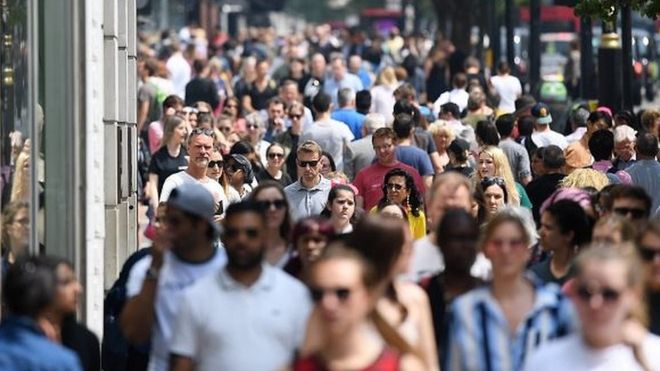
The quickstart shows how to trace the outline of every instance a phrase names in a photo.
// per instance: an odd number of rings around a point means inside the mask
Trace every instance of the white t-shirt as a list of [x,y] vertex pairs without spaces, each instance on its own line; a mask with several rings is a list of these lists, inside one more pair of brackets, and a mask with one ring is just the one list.
[[[163,259],[163,265],[159,273],[158,286],[156,293],[155,308],[156,317],[151,339],[151,353],[148,371],[161,371],[168,370],[169,345],[174,333],[173,329],[176,316],[178,312],[184,290],[202,277],[213,272],[217,272],[226,261],[225,249],[217,249],[215,255],[207,262],[196,264],[187,263],[178,258],[170,251],[165,251]],[[130,272],[126,286],[128,299],[139,294],[152,260],[152,256],[147,256],[136,263]]]
[[180,52],[178,52],[171,56],[166,63],[166,67],[170,75],[170,79],[172,82],[174,89],[174,93],[178,95],[181,99],[185,98],[185,89],[186,85],[191,79],[191,68],[189,64]]
[[291,362],[295,351],[302,343],[307,322],[312,306],[308,292],[302,283],[277,268],[264,264],[262,274],[252,286],[247,287],[237,282],[223,268],[219,273],[208,276],[198,282],[184,293],[181,307],[177,317],[175,329],[176,337],[171,341],[170,353],[193,358],[197,371],[225,370],[252,370],[269,371],[278,369]]
[[441,106],[449,102],[456,104],[461,112],[467,107],[467,103],[469,98],[469,93],[464,89],[456,89],[442,93],[439,97],[433,104],[433,112],[436,117],[440,114]]
[[568,142],[564,136],[552,130],[548,130],[541,132],[533,132],[531,138],[535,145],[540,148],[545,147],[551,145],[555,145],[559,147],[563,150],[568,146]]
[[[547,344],[529,356],[523,370],[528,371],[542,371],[569,370],[592,371],[643,371],[635,358],[631,347],[621,344],[612,346],[602,349],[594,349],[587,346],[582,339],[580,334],[575,334]],[[652,370],[660,370],[660,337],[649,334],[643,344],[643,353]]]
[[229,201],[220,183],[209,178],[205,181],[201,181],[193,177],[185,171],[181,171],[171,175],[165,180],[160,196],[160,202],[165,202],[168,200],[172,190],[184,184],[200,184],[206,188],[212,195],[216,206],[222,201],[223,211],[222,216],[224,216],[224,211],[229,206]]
[[[443,271],[445,267],[444,259],[439,247],[432,243],[428,235],[415,241],[413,245],[411,261],[408,272],[403,278],[413,282],[418,282],[426,277],[431,276]],[[480,278],[484,280],[490,279],[492,271],[492,264],[482,253],[478,253],[475,261],[471,268],[470,272],[473,277]]]
[[522,87],[519,79],[514,76],[508,75],[501,76],[497,75],[490,78],[491,83],[500,97],[500,100],[498,108],[505,113],[511,113],[515,112],[515,101],[522,93]]
[[354,136],[350,129],[342,122],[331,119],[317,121],[309,128],[303,132],[298,143],[302,143],[306,140],[312,140],[318,143],[324,151],[330,153],[334,161],[338,171],[343,171],[344,149],[354,138]]

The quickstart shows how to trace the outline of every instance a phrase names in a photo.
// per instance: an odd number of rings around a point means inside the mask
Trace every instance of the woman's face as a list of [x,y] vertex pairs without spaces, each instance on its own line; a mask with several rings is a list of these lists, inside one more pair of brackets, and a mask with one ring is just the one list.
[[327,178],[328,174],[333,171],[332,170],[330,160],[326,157],[328,156],[322,155],[320,161],[322,166],[321,170],[321,174],[325,177]]
[[442,131],[441,132],[434,136],[435,142],[439,153],[440,152],[444,152],[449,144],[449,136],[446,132]]
[[57,284],[57,288],[54,303],[55,310],[63,314],[71,314],[76,312],[78,301],[78,297],[82,292],[82,288],[77,279],[73,270],[67,264],[61,264],[56,268]]
[[262,204],[265,211],[267,226],[270,229],[279,229],[285,219],[287,211],[286,205],[286,200],[282,194],[274,187],[270,187],[263,190],[258,193],[255,198],[255,202]]
[[504,190],[499,186],[494,184],[484,189],[484,197],[488,215],[493,215],[500,209],[505,205]]
[[246,125],[247,133],[249,138],[252,143],[255,143],[261,139],[261,131],[260,127],[256,124],[247,122]]
[[207,168],[206,175],[210,178],[216,181],[219,181],[222,175],[223,171],[224,164],[222,154],[218,151],[214,151],[210,158],[209,164]]
[[237,117],[238,113],[238,103],[232,99],[230,99],[225,106],[223,110],[233,117]]
[[511,277],[523,274],[529,256],[529,252],[523,232],[517,223],[511,222],[504,222],[494,229],[490,236],[488,236],[483,248],[485,256],[492,261],[494,278],[501,277]]
[[485,152],[481,152],[479,156],[479,160],[478,169],[480,176],[483,178],[487,176],[495,176],[495,164],[493,158],[489,154]]
[[539,236],[541,245],[544,251],[555,251],[566,247],[570,247],[571,243],[571,237],[561,233],[560,229],[553,215],[546,211],[541,216],[541,221],[539,229]]
[[640,248],[646,272],[647,284],[651,290],[656,292],[660,291],[660,235],[650,232],[646,232],[640,242]]
[[391,176],[387,181],[386,185],[387,193],[387,197],[389,201],[396,203],[400,205],[404,205],[404,203],[407,199],[410,193],[409,189],[406,186],[406,180],[404,176]]
[[230,158],[225,164],[225,168],[224,170],[229,178],[231,185],[238,189],[243,186],[245,177],[245,173],[244,172],[233,159]]
[[324,329],[329,335],[340,336],[364,322],[373,305],[373,301],[362,281],[362,268],[358,262],[344,258],[331,259],[314,266],[310,276],[309,287],[316,306],[320,313]]
[[539,176],[544,174],[545,173],[545,169],[543,165],[543,161],[541,157],[539,155],[535,154],[532,157],[531,164],[532,170],[535,176]]
[[280,170],[284,163],[284,149],[278,146],[274,146],[268,151],[267,156],[268,166]]
[[185,142],[187,138],[187,126],[185,122],[181,122],[174,130],[172,138],[173,143],[181,144],[185,143]]
[[307,265],[318,258],[327,244],[327,238],[319,232],[317,225],[316,228],[298,238],[297,245],[297,250],[303,264],[303,265]]
[[353,215],[355,211],[355,196],[352,192],[345,190],[339,190],[336,197],[332,202],[330,208],[331,213],[332,217],[342,221],[349,222]]
[[29,212],[27,208],[21,208],[15,215],[12,222],[7,225],[7,232],[12,244],[11,249],[14,256],[22,255],[27,252],[30,222],[29,219]]

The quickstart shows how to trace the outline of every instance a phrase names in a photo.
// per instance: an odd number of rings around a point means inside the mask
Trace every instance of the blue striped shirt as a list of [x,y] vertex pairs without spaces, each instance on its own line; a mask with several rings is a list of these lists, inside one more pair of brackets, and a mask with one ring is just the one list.
[[526,357],[544,343],[573,331],[575,317],[571,303],[562,295],[558,286],[554,284],[544,285],[535,281],[535,300],[532,310],[523,319],[514,333],[510,332],[508,323],[498,303],[491,293],[490,286],[475,289],[459,297],[453,303],[450,311],[448,351],[444,359],[443,371],[516,371],[521,370]]

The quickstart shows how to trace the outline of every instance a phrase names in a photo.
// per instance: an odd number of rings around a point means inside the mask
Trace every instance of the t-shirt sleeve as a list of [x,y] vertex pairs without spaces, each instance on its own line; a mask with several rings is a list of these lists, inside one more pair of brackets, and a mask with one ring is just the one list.
[[195,335],[198,333],[196,323],[193,306],[195,302],[194,298],[191,298],[190,295],[185,295],[183,300],[180,305],[178,313],[175,320],[174,330],[173,334],[177,334],[172,339],[169,350],[171,354],[192,358],[199,353],[198,337]]
[[521,179],[532,176],[531,175],[531,169],[529,155],[526,150],[522,150],[518,152],[520,157],[519,162],[518,177]]
[[130,298],[138,295],[142,289],[143,284],[146,276],[146,273],[151,264],[152,258],[151,256],[146,256],[137,262],[130,271],[129,276],[126,283],[126,293],[128,298]]
[[176,185],[172,177],[173,176],[169,176],[165,181],[162,188],[159,202],[165,202],[168,200],[172,190],[176,187]]
[[420,159],[421,157],[420,166],[420,171],[422,176],[425,176],[434,175],[434,169],[429,156],[425,154],[420,154]]
[[429,132],[425,132],[425,134],[427,138],[427,152],[429,155],[435,152],[437,152],[437,148],[432,136]]

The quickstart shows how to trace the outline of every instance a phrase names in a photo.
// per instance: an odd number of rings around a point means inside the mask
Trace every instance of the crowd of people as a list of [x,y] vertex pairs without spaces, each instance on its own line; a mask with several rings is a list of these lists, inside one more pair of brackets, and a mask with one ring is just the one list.
[[[320,25],[308,37],[290,36],[274,44],[270,30],[260,30],[239,44],[216,36],[206,43],[201,31],[189,27],[177,35],[165,32],[155,46],[141,45],[139,62],[138,125],[141,134],[140,179],[150,222],[145,232],[153,244],[131,255],[106,300],[106,327],[103,351],[105,370],[551,370],[656,370],[660,368],[660,170],[658,160],[660,111],[628,112],[577,104],[570,111],[567,133],[558,133],[549,106],[526,95],[504,61],[490,77],[474,57],[463,57],[444,39],[426,50],[416,37],[402,37],[395,29],[386,40],[366,40],[362,32],[350,30],[342,42]],[[9,267],[3,292],[11,317],[0,326],[0,347],[11,342],[18,326],[29,332],[45,323],[61,325],[63,315],[52,315],[67,266],[35,258],[19,260],[21,203],[3,212],[4,263]],[[51,360],[73,370],[77,360],[69,352],[42,340],[25,339],[26,344],[53,354]],[[0,352],[0,363],[31,357],[15,346],[10,353]],[[34,281],[40,285],[38,294],[21,296]]]

